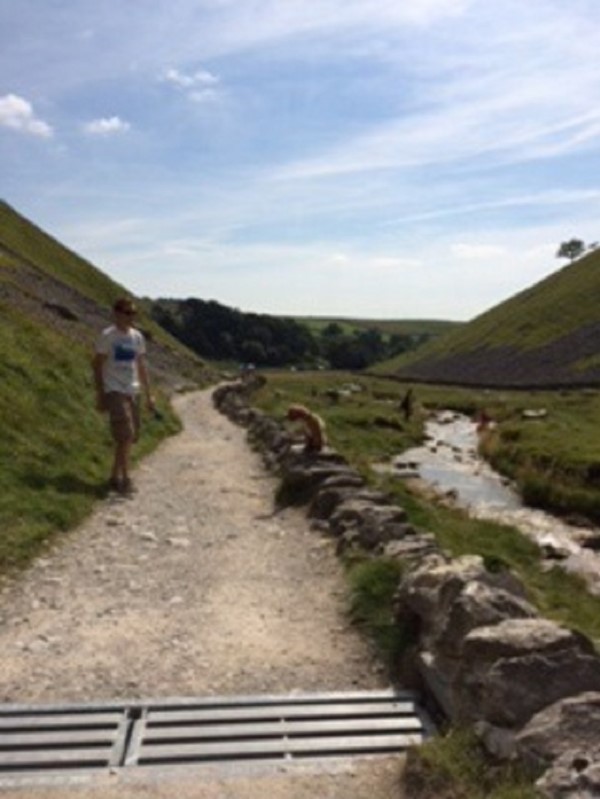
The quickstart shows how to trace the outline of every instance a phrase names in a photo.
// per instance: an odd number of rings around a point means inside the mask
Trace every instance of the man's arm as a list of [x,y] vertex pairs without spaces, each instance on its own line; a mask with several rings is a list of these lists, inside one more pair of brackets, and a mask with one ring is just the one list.
[[99,353],[95,353],[92,363],[96,392],[96,406],[98,410],[102,412],[106,410],[106,403],[103,379],[103,367],[107,357],[106,355]]
[[139,378],[145,395],[147,404],[150,409],[154,409],[154,400],[151,393],[149,376],[144,353],[137,356],[137,362]]

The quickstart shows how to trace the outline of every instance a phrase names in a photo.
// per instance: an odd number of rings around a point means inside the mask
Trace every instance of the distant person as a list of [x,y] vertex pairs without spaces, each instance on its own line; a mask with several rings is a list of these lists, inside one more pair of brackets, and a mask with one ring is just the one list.
[[413,389],[409,388],[403,398],[400,404],[400,408],[404,415],[405,420],[409,421],[412,415],[414,407],[414,400]]
[[240,378],[243,383],[250,383],[255,373],[255,365],[252,363],[243,363],[240,368]]
[[305,452],[320,452],[326,444],[325,425],[321,418],[302,405],[292,405],[288,408],[287,415],[288,420],[295,422],[299,422],[302,426],[302,432],[304,440],[304,448]]
[[114,441],[114,459],[108,488],[127,495],[134,490],[129,471],[132,445],[138,440],[140,429],[140,389],[144,391],[148,407],[154,411],[154,402],[150,392],[149,380],[145,357],[146,347],[144,335],[132,325],[137,309],[129,298],[120,298],[114,303],[113,312],[114,324],[104,330],[96,341],[93,367],[96,390],[96,403],[99,411],[108,413],[111,433]]
[[488,430],[492,422],[492,418],[485,409],[481,409],[478,413],[476,417],[477,432],[482,433]]

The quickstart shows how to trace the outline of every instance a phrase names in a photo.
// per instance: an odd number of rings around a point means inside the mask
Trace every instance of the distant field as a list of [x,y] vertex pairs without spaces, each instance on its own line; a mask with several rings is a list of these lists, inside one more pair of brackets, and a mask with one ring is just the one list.
[[357,318],[297,316],[292,318],[297,322],[305,325],[317,336],[324,328],[333,323],[339,325],[345,333],[350,334],[354,332],[369,329],[376,329],[384,335],[400,334],[405,335],[419,335],[437,336],[461,326],[463,323],[450,321],[430,320],[383,320],[361,319]]

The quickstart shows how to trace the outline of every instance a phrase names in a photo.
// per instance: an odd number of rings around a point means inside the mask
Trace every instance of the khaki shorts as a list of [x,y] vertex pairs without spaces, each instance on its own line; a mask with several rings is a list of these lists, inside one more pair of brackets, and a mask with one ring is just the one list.
[[119,443],[131,441],[137,441],[139,436],[140,422],[139,397],[116,392],[110,392],[105,395],[106,406],[108,411],[111,431],[114,440]]

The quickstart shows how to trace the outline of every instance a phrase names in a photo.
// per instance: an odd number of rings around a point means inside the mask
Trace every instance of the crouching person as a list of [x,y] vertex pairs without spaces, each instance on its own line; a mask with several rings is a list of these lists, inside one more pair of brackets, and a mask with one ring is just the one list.
[[320,452],[326,444],[325,425],[322,419],[304,406],[300,405],[293,405],[288,408],[287,415],[288,420],[300,423],[304,444],[304,451],[313,453]]

